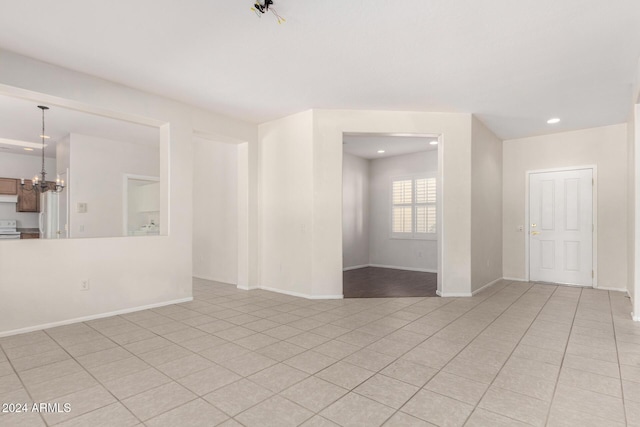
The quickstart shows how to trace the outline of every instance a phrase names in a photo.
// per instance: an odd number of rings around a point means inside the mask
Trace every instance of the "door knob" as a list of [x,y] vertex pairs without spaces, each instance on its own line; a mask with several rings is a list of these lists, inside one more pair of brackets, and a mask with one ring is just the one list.
[[532,222],[531,227],[535,227],[538,225],[534,223],[533,224]]

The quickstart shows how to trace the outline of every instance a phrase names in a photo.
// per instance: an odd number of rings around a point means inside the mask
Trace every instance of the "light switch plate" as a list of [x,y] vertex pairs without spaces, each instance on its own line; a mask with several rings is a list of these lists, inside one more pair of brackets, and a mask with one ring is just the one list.
[[87,203],[83,202],[79,202],[81,203],[77,203],[77,213],[87,213],[88,209],[88,207]]

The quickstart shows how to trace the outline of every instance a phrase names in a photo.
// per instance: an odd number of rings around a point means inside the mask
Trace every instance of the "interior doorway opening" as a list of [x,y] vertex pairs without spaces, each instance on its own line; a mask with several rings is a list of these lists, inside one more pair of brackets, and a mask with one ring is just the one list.
[[193,139],[193,186],[198,189],[193,196],[193,233],[192,237],[193,265],[193,276],[200,279],[234,285],[242,289],[248,289],[248,261],[249,253],[248,244],[249,192],[248,143],[202,132],[195,132]]
[[438,147],[440,140],[439,135],[343,133],[343,294],[345,298],[390,297],[437,297],[439,235],[438,206],[440,195],[438,179],[439,162]]

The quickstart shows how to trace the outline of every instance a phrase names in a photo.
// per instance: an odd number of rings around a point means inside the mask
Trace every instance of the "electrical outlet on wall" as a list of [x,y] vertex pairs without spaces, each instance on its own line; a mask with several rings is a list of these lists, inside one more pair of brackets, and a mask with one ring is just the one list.
[[82,279],[80,283],[80,290],[83,291],[88,291],[90,287],[89,284],[90,284],[89,279]]

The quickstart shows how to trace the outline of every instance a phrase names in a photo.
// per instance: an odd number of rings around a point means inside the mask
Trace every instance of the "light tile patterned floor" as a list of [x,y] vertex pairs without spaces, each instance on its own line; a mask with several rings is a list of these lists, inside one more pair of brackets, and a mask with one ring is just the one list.
[[238,291],[233,286],[194,280],[195,301],[0,339],[0,403],[55,402],[71,404],[71,413],[0,414],[0,426],[60,425],[65,426],[272,426],[520,426],[608,426],[640,426],[640,324],[630,321],[630,301],[623,293],[505,281],[472,298],[404,298],[313,301],[262,291]]

